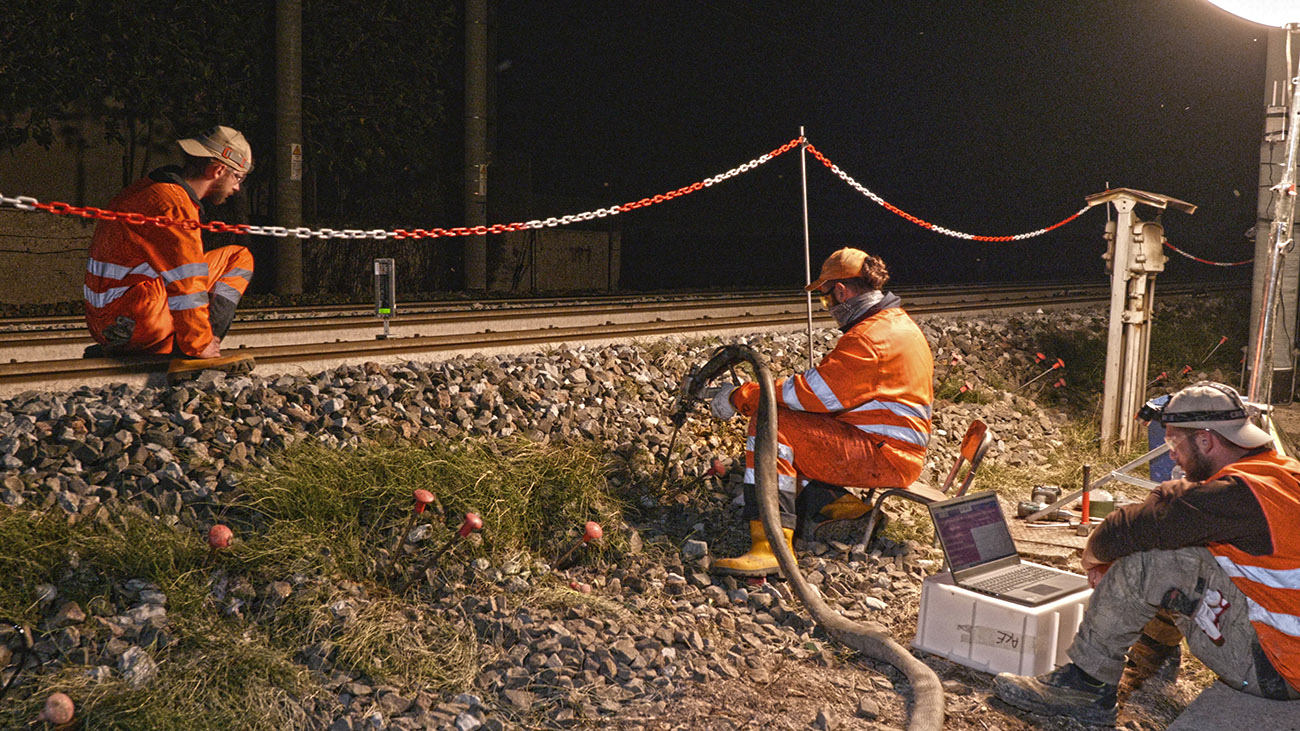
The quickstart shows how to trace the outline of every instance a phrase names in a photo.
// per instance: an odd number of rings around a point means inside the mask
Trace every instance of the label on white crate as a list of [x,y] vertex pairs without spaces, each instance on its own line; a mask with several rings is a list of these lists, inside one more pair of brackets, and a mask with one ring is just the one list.
[[1022,634],[991,626],[973,626],[969,624],[958,624],[957,628],[961,632],[960,641],[964,643],[1013,650],[1018,652],[1025,651],[1033,651],[1036,638],[1032,636],[1026,637]]

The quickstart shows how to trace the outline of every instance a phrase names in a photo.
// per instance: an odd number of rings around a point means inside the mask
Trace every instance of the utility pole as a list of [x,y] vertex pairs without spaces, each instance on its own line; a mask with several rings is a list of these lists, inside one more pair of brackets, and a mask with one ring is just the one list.
[[[1247,399],[1261,403],[1272,403],[1277,393],[1291,393],[1295,376],[1292,356],[1296,332],[1292,329],[1298,306],[1297,285],[1300,280],[1300,256],[1283,256],[1274,251],[1274,226],[1275,220],[1293,218],[1295,199],[1285,191],[1277,189],[1286,174],[1289,140],[1286,124],[1289,104],[1293,101],[1288,91],[1286,48],[1288,30],[1268,29],[1265,93],[1266,116],[1260,150],[1249,348],[1247,355],[1250,388]],[[1281,308],[1262,315],[1261,309],[1267,295],[1272,301],[1272,307]],[[1259,336],[1260,327],[1266,320],[1269,324],[1267,339]],[[1276,282],[1271,280],[1271,269],[1275,264],[1278,269]],[[1274,380],[1284,379],[1285,386],[1274,387]],[[1289,238],[1289,227],[1283,238],[1284,244]]]
[[[487,18],[488,0],[466,0],[465,37],[465,225],[469,227],[484,226],[487,222],[487,127],[488,71]],[[485,234],[465,237],[463,264],[465,290],[484,291],[487,286],[487,242]]]
[[[276,0],[276,105],[275,178],[274,182],[275,202],[274,208],[276,225],[287,228],[296,228],[302,226],[302,174],[303,170],[301,68],[302,0]],[[301,239],[291,236],[276,239],[276,294],[301,294],[303,290],[302,249]]]

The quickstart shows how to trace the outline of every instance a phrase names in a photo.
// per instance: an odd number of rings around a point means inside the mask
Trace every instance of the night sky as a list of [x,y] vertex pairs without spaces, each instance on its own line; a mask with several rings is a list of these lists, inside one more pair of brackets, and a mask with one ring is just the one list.
[[[1244,233],[1254,224],[1259,142],[1262,129],[1266,30],[1199,0],[1092,1],[1008,0],[777,2],[770,0],[666,0],[621,3],[500,0],[497,27],[497,161],[529,162],[534,194],[580,198],[594,206],[635,200],[717,174],[794,138],[803,124],[812,143],[859,181],[895,205],[939,225],[980,234],[1013,234],[1052,224],[1081,208],[1087,195],[1120,185],[1167,194],[1199,205],[1196,214],[1165,213],[1166,236],[1180,247],[1217,260],[1242,260],[1253,254]],[[624,284],[632,287],[794,285],[803,281],[799,156],[793,151],[741,177],[685,198],[618,217],[624,240]],[[1100,257],[1105,213],[1099,209],[1032,243],[979,244],[937,235],[906,222],[862,197],[809,157],[808,180],[814,267],[832,249],[853,244],[884,256],[899,283],[1105,276]],[[1222,277],[1228,273],[1172,257],[1167,277]],[[540,198],[533,216],[579,211]]]

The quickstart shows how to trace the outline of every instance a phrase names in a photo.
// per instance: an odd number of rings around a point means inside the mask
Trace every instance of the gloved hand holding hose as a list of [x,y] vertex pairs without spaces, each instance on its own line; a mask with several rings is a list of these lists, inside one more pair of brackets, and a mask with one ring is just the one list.
[[714,387],[703,388],[700,393],[701,399],[709,401],[711,414],[717,418],[726,420],[735,416],[737,411],[731,401],[732,392],[737,388],[737,384],[732,383]]

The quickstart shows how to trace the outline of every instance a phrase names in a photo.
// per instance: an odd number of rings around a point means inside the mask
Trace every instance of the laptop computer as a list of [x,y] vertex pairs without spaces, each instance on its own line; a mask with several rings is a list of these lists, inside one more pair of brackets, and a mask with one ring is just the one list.
[[967,589],[1024,605],[1037,606],[1088,588],[1086,577],[1031,563],[1021,561],[995,493],[986,491],[932,503],[928,506],[955,584]]

